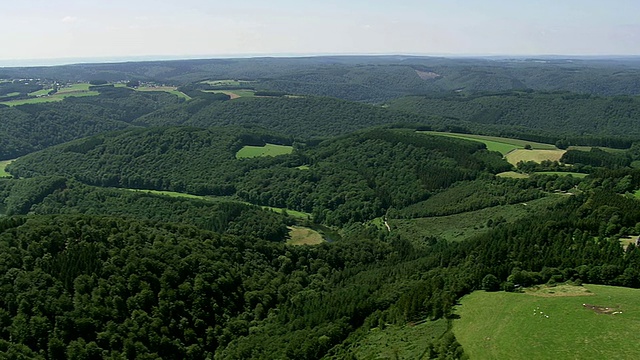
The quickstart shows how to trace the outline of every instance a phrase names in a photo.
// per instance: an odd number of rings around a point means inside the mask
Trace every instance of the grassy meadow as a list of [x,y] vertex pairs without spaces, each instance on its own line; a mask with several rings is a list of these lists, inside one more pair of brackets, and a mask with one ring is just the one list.
[[529,150],[521,149],[517,149],[512,151],[505,155],[506,160],[510,163],[514,165],[521,161],[527,162],[528,161],[532,161],[538,163],[540,163],[545,160],[554,161],[559,161],[566,151],[557,149],[556,150],[540,149]]
[[640,302],[640,290],[598,285],[586,285],[582,287],[560,285],[555,287],[544,287],[523,293],[489,292],[477,291],[462,298],[455,312],[459,317],[452,326],[455,334],[470,359],[521,359],[525,360],[544,359],[640,359]]
[[292,146],[279,145],[271,144],[267,144],[264,146],[245,146],[236,153],[236,158],[240,159],[245,158],[250,158],[266,156],[276,156],[280,155],[291,154],[293,150]]
[[426,131],[421,131],[421,133],[432,135],[445,136],[474,141],[478,141],[486,144],[488,149],[492,151],[497,151],[505,155],[513,150],[522,149],[527,145],[530,145],[533,150],[558,150],[554,145],[534,142],[516,139],[506,138],[491,136],[468,134],[461,134],[444,132]]
[[289,227],[289,234],[290,238],[287,242],[288,245],[317,245],[325,242],[323,236],[318,232],[312,229],[304,227],[294,225]]
[[8,101],[0,103],[10,106],[14,106],[28,104],[34,104],[61,101],[67,97],[75,97],[94,96],[99,95],[99,92],[89,90],[90,84],[86,83],[80,83],[76,84],[73,84],[69,86],[60,88],[57,93],[50,95],[46,95],[51,89],[41,90],[32,94],[44,92],[45,96],[34,98]]
[[[549,175],[568,176],[572,176],[578,178],[583,178],[589,175],[584,173],[568,172],[546,171],[542,171],[540,172],[536,172],[530,175]],[[520,179],[523,178],[529,178],[530,176],[529,174],[525,174],[511,171],[500,173],[495,175],[499,177]]]
[[13,176],[5,171],[6,166],[15,160],[16,159],[11,159],[13,160],[8,160],[0,161],[0,178],[11,177]]
[[178,91],[176,87],[166,86],[142,86],[137,88],[133,90],[140,91],[158,91],[167,92],[174,95],[178,96],[179,98],[183,98],[190,101],[191,97],[179,91]]
[[226,79],[222,80],[212,80],[202,81],[202,83],[205,83],[214,86],[234,86],[232,87],[242,86],[248,84],[253,83],[256,81],[238,80],[229,79]]

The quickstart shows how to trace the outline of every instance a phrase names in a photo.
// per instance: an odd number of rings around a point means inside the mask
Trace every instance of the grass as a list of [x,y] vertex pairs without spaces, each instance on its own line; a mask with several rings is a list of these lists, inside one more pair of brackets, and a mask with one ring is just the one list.
[[558,149],[554,150],[547,150],[543,149],[533,150],[517,149],[505,155],[506,160],[510,163],[514,165],[521,161],[533,161],[537,163],[540,163],[545,160],[554,161],[559,161],[562,156],[567,151]]
[[42,96],[35,98],[17,100],[13,100],[0,103],[10,106],[14,106],[28,104],[46,103],[51,102],[61,101],[67,97],[74,97],[95,96],[100,94],[96,91],[90,91],[89,88],[90,84],[86,83],[79,83],[66,87],[60,88],[56,94],[49,96]]
[[308,170],[310,169],[309,165],[302,165],[297,167],[296,168],[296,169],[303,170]]
[[638,235],[631,235],[629,236],[620,238],[620,243],[624,250],[625,249],[626,250],[629,245],[633,243],[634,244],[635,244],[637,239],[638,239]]
[[202,81],[202,83],[205,83],[214,86],[241,86],[250,83],[254,83],[255,81],[238,80],[226,79],[224,80],[212,80]]
[[545,175],[551,175],[566,176],[570,176],[578,178],[583,178],[589,175],[584,173],[568,172],[559,172],[549,171],[545,171],[543,172],[537,172],[534,174]]
[[372,328],[360,339],[349,347],[349,351],[358,359],[425,359],[424,353],[429,343],[433,342],[441,337],[447,330],[448,325],[446,319],[442,319],[435,321],[427,321],[416,325],[408,324],[403,326],[391,325],[387,326],[383,329],[379,328]]
[[48,89],[44,89],[33,92],[28,94],[28,95],[32,96],[41,97],[39,96],[44,96],[48,95],[48,94],[52,89],[50,88]]
[[320,233],[312,229],[304,227],[298,226],[288,226],[290,238],[287,242],[288,245],[317,245],[326,242]]
[[164,86],[159,86],[157,87],[139,87],[134,89],[134,90],[139,91],[158,91],[167,92],[174,95],[178,96],[180,98],[184,98],[185,100],[189,100],[192,98],[187,95],[179,91],[178,91],[176,87]]
[[213,93],[221,93],[229,95],[232,99],[234,99],[244,97],[255,97],[255,92],[254,90],[246,89],[240,89],[238,90],[207,90],[204,92]]
[[506,178],[511,178],[518,179],[529,178],[529,175],[512,171],[506,171],[508,172],[504,172],[496,174],[496,176]]
[[288,146],[271,144],[267,144],[264,146],[245,146],[236,153],[236,158],[240,159],[243,158],[250,158],[266,156],[276,156],[280,155],[291,154],[293,150],[293,146]]
[[620,153],[625,152],[625,150],[605,147],[601,147],[581,146],[570,146],[566,149],[569,150],[576,150],[588,152],[592,150],[592,148],[597,148],[604,151],[612,153]]
[[13,176],[5,171],[6,166],[15,160],[16,159],[11,159],[13,160],[8,160],[0,161],[0,178],[11,177]]
[[0,98],[7,97],[11,97],[15,96],[20,95],[20,92],[13,92],[0,96]]
[[505,205],[488,208],[452,215],[411,219],[389,219],[388,222],[391,228],[392,233],[397,231],[409,238],[418,239],[429,236],[432,236],[450,241],[460,241],[491,230],[486,226],[489,219],[495,221],[499,219],[504,219],[508,222],[512,222],[532,215],[547,207],[553,205],[564,198],[559,195],[553,195],[521,204]]
[[[524,359],[528,360],[541,359],[629,359],[640,358],[640,331],[640,304],[637,300],[640,296],[640,290],[624,288],[593,285],[585,285],[587,292],[581,289],[566,289],[567,284],[559,287],[545,289],[543,293],[537,294],[529,292],[524,294],[499,292],[493,293],[478,291],[462,298],[456,313],[460,318],[454,321],[453,329],[458,340],[463,346],[470,359]],[[613,315],[611,311],[597,311],[592,307],[606,307],[623,313]]]
[[423,133],[432,135],[445,136],[474,141],[478,141],[486,144],[488,149],[492,151],[497,151],[505,155],[510,152],[517,149],[524,149],[525,145],[530,145],[532,149],[543,150],[558,150],[554,145],[534,142],[516,139],[506,138],[491,136],[468,134],[462,134],[442,132],[426,131],[420,131]]
[[[250,205],[254,205],[249,203],[233,199],[234,198],[219,196],[204,196],[170,191],[152,190],[135,189],[127,188],[123,188],[126,190],[166,196],[200,200],[216,202],[226,201],[231,202],[236,202],[245,204]],[[303,219],[310,219],[311,215],[307,213],[302,212],[289,209],[263,206],[260,207],[267,210],[269,210],[280,213],[285,213],[292,217]]]

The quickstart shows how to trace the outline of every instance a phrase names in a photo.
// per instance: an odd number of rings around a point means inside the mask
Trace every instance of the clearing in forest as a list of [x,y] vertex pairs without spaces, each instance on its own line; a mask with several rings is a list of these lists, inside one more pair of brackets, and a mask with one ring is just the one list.
[[5,169],[7,165],[8,165],[16,159],[11,159],[13,160],[8,160],[0,161],[0,178],[12,177],[12,175],[6,172]]
[[520,293],[492,292],[477,291],[462,298],[455,312],[459,317],[454,323],[454,333],[471,359],[577,359],[640,359],[640,331],[640,304],[637,300],[640,295],[640,290],[627,288],[596,285],[587,285],[580,287],[561,286],[545,287]]
[[266,156],[276,156],[280,155],[291,154],[293,150],[292,146],[269,144],[268,143],[264,146],[245,146],[239,150],[236,154],[236,158],[240,159],[243,158],[250,158]]
[[323,236],[318,232],[312,229],[295,225],[288,227],[290,239],[286,241],[288,245],[317,245],[325,242]]
[[493,151],[497,151],[505,155],[510,152],[519,149],[523,149],[528,145],[535,150],[558,150],[554,145],[534,142],[523,140],[491,136],[468,134],[463,134],[443,132],[427,131],[421,131],[419,132],[431,135],[445,136],[468,140],[481,142],[487,145],[487,149]]
[[558,150],[532,150],[518,149],[512,151],[505,155],[506,160],[511,164],[516,165],[521,161],[527,162],[528,161],[532,161],[538,163],[546,160],[553,161],[559,161],[566,151],[557,149]]

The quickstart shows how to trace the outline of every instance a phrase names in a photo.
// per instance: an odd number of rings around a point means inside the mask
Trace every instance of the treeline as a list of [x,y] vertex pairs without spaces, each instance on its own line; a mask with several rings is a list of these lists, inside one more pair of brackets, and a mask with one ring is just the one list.
[[178,103],[178,99],[172,94],[135,92],[127,89],[115,88],[109,91],[104,91],[98,96],[90,97],[68,98],[60,102],[22,105],[8,108],[0,108],[0,159],[11,159],[58,144],[83,137],[131,127],[130,122],[144,114],[149,113],[168,105]]
[[278,132],[288,134],[305,139],[344,135],[358,130],[381,125],[399,123],[437,123],[442,120],[388,110],[383,108],[331,98],[313,97],[283,98],[265,97],[261,98],[242,98],[227,102],[192,101],[152,113],[137,120],[136,124],[148,126],[166,126],[185,125],[205,128],[214,126],[241,125],[259,126]]
[[[15,176],[24,177],[51,175],[70,177],[87,184],[99,186],[178,191],[199,195],[234,195],[241,200],[260,205],[291,209],[312,213],[316,221],[335,226],[365,221],[381,216],[391,207],[402,208],[426,199],[433,193],[450,186],[459,181],[475,179],[483,174],[494,174],[512,168],[498,153],[488,152],[483,144],[456,139],[418,134],[411,130],[374,129],[310,146],[295,143],[296,149],[292,155],[249,159],[235,159],[235,153],[245,145],[269,141],[285,143],[292,140],[262,131],[214,128],[208,130],[192,128],[156,128],[136,130],[79,140],[24,157],[10,164],[7,169]],[[309,169],[300,169],[304,164]]]
[[628,148],[633,140],[637,140],[640,136],[634,124],[640,116],[640,99],[636,97],[618,96],[610,97],[583,95],[558,92],[545,93],[533,92],[506,92],[506,93],[479,95],[452,95],[448,97],[415,96],[397,99],[390,103],[390,108],[422,115],[443,116],[478,124],[497,126],[492,132],[501,131],[502,135],[547,143],[556,143],[562,148],[572,145],[583,145]]

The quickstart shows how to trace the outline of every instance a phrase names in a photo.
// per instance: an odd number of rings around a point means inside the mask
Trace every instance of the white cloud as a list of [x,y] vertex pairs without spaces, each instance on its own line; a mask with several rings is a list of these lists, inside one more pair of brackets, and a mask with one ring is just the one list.
[[74,23],[78,21],[78,18],[71,16],[67,16],[60,20],[64,23]]

